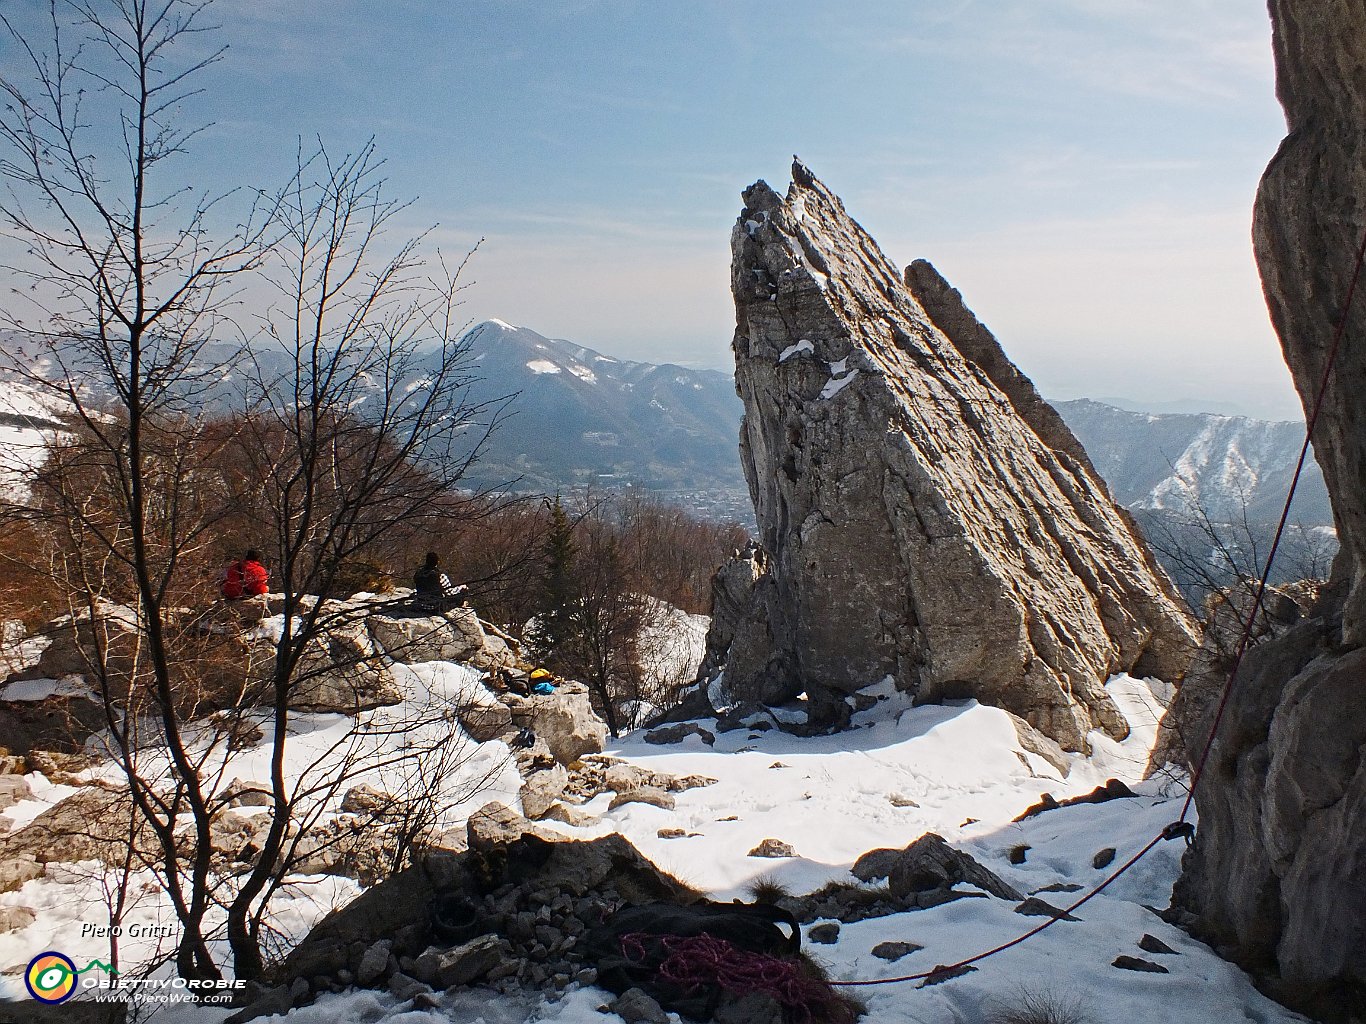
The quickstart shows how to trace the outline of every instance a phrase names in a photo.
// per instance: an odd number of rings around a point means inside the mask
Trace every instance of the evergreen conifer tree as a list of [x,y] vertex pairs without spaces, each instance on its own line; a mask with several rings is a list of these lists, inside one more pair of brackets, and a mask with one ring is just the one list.
[[544,570],[542,589],[542,607],[533,647],[534,652],[539,660],[553,667],[561,666],[567,659],[576,631],[575,615],[579,598],[576,574],[577,549],[574,537],[575,525],[557,494],[548,504],[550,520],[542,551]]

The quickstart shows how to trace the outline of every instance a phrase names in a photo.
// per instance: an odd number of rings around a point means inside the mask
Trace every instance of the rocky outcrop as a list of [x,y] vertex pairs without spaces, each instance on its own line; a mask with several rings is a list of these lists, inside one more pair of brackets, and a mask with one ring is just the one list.
[[[704,657],[697,676],[704,681],[714,678],[726,668],[728,656],[734,649],[737,657],[743,652],[754,652],[764,656],[772,651],[771,633],[764,613],[765,601],[756,598],[755,586],[765,575],[765,560],[762,550],[751,544],[744,551],[738,552],[720,566],[711,579],[711,623],[707,633]],[[763,679],[768,675],[763,664],[755,665],[737,665],[735,675],[749,679]],[[734,644],[738,636],[742,639],[739,645]]]
[[[320,922],[276,971],[273,979],[285,993],[298,986],[300,1003],[330,989],[338,991],[358,982],[378,988],[400,976],[440,987],[480,983],[510,994],[526,989],[562,990],[576,978],[591,984],[593,977],[580,975],[587,965],[581,938],[620,902],[693,902],[699,895],[655,867],[617,834],[579,843],[532,824],[500,804],[491,804],[472,815],[467,824],[466,852],[432,849],[419,852],[414,866],[395,874]],[[500,943],[498,958],[478,958],[480,970],[469,970],[468,946],[495,936]],[[456,917],[464,927],[457,939],[450,931]]]
[[[1120,670],[1175,680],[1194,649],[1195,629],[1161,573],[1060,420],[1049,414],[988,334],[928,267],[911,267],[911,288],[832,193],[798,162],[786,199],[761,182],[745,192],[745,208],[732,236],[737,388],[746,405],[740,450],[769,564],[752,582],[749,606],[719,617],[733,635],[725,661],[725,683],[733,697],[775,702],[805,691],[815,704],[838,708],[840,696],[887,677],[922,701],[971,697],[1011,710],[1069,749],[1081,749],[1092,727],[1123,737],[1128,725],[1103,689],[1106,678]],[[947,336],[911,291],[919,291],[946,322]]]
[[587,687],[577,682],[561,681],[554,694],[526,696],[505,693],[499,697],[508,708],[512,722],[516,727],[530,729],[539,740],[543,740],[554,759],[563,765],[570,765],[586,754],[601,752],[607,740],[607,727],[593,710]]
[[506,636],[480,620],[474,610],[461,606],[442,613],[404,616],[395,614],[372,614],[367,617],[366,624],[377,645],[394,661],[411,664],[435,661],[464,661],[486,670],[511,666],[516,663],[516,652],[510,647]]
[[[1345,342],[1333,364],[1314,438],[1342,544],[1332,584],[1316,607],[1297,625],[1284,609],[1271,607],[1257,627],[1269,637],[1246,654],[1196,795],[1200,823],[1173,898],[1190,930],[1250,970],[1279,998],[1326,1021],[1366,1021],[1366,761],[1366,705],[1360,697],[1366,654],[1366,411],[1359,397],[1366,375],[1366,305],[1359,294],[1343,331]],[[1356,255],[1366,228],[1366,7],[1355,0],[1271,0],[1278,92],[1290,131],[1262,179],[1255,212],[1254,243],[1268,305],[1297,389],[1307,410],[1314,406],[1354,275]],[[1189,748],[1209,735],[1225,671],[1188,678],[1177,706]]]
[[311,638],[305,645],[290,694],[290,707],[298,710],[355,714],[362,711],[399,703],[403,697],[390,668],[376,648],[364,624],[360,622],[342,622]]
[[471,609],[459,608],[446,613],[400,617],[396,615],[376,614],[367,618],[367,624],[377,644],[395,661],[412,664],[434,661],[460,661],[482,650],[486,637],[477,617]]
[[[128,855],[130,823],[132,819],[132,800],[127,790],[86,787],[40,813],[27,825],[0,839],[0,861],[25,860],[40,864],[92,860],[115,864]],[[157,848],[156,838],[149,825],[139,824],[134,844],[140,855],[153,856]]]
[[[1366,939],[1366,773],[1360,752],[1366,748],[1366,707],[1360,699],[1366,649],[1342,650],[1340,613],[1331,605],[1249,650],[1238,671],[1236,689],[1217,732],[1196,798],[1200,823],[1172,899],[1188,928],[1223,954],[1250,969],[1279,998],[1329,1021],[1353,1020],[1349,1008],[1366,1017],[1366,966],[1360,958]],[[1226,677],[1225,672],[1188,678],[1176,708],[1187,745],[1198,752],[1213,723],[1214,708]]]
[[[1285,110],[1288,134],[1264,174],[1257,194],[1253,230],[1254,246],[1268,307],[1296,387],[1307,411],[1313,406],[1357,270],[1356,258],[1366,230],[1366,11],[1357,0],[1324,0],[1316,3],[1270,0],[1278,96]],[[1351,586],[1343,617],[1344,641],[1350,644],[1366,642],[1366,487],[1361,486],[1366,456],[1366,406],[1359,399],[1366,382],[1366,349],[1358,342],[1366,333],[1366,296],[1358,294],[1341,333],[1346,342],[1337,354],[1324,396],[1323,409],[1313,438],[1315,453],[1329,490],[1341,548],[1338,570]]]
[[966,360],[987,376],[1009,401],[1013,410],[1048,447],[1072,460],[1097,480],[1101,479],[1079,441],[1054,408],[1043,399],[1032,383],[1006,356],[996,338],[966,305],[959,291],[951,286],[927,260],[915,260],[904,271],[903,282],[934,325]]

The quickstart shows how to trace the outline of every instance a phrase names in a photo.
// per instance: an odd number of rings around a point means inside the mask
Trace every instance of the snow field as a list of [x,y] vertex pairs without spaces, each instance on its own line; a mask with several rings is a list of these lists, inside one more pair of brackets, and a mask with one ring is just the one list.
[[[632,733],[606,752],[655,771],[710,776],[717,784],[679,793],[674,811],[630,803],[608,813],[606,794],[581,808],[602,818],[586,829],[544,822],[567,836],[587,838],[619,830],[656,864],[718,899],[747,898],[746,887],[763,877],[804,893],[831,881],[854,882],[848,869],[860,854],[877,847],[903,847],[927,831],[936,832],[1026,893],[1052,885],[1094,886],[1178,816],[1184,791],[1164,776],[1142,783],[1164,694],[1146,682],[1120,676],[1108,688],[1134,728],[1120,744],[1093,733],[1091,758],[1073,755],[1067,777],[1034,755],[1023,755],[1008,715],[973,702],[915,708],[884,685],[878,705],[854,718],[855,729],[832,737],[799,738],[775,731],[718,733],[713,747],[695,737],[661,748]],[[1076,999],[1090,1024],[1165,1024],[1182,1019],[1267,1024],[1304,1020],[1259,995],[1243,973],[1145,908],[1166,906],[1184,845],[1179,841],[1160,843],[1138,866],[1076,912],[1079,922],[1059,922],[1021,945],[982,962],[975,973],[928,988],[903,983],[852,989],[868,1006],[867,1024],[981,1024],[996,1007],[1014,1005],[1023,989]],[[936,908],[842,925],[836,944],[805,944],[837,980],[878,979],[925,972],[1017,937],[1045,920],[1014,913],[1014,903],[992,898],[965,898]],[[598,1011],[612,996],[595,988],[574,988],[556,1002],[459,992],[436,1010],[418,1010],[386,993],[359,991],[328,997],[287,1015],[288,1024],[513,1024],[520,1021],[619,1024],[620,1017]],[[81,922],[99,918],[101,880],[90,864],[50,868],[44,877],[0,898],[0,906],[30,906],[39,912],[38,923],[0,937],[0,965],[21,964],[41,949],[58,948],[80,960],[108,952],[104,940],[76,938]],[[435,699],[491,699],[467,667],[432,663],[398,670],[409,701],[372,714],[395,735]],[[274,925],[293,940],[358,891],[356,883],[336,878],[299,878],[275,907]],[[347,726],[338,715],[300,716],[291,770],[328,756]],[[1139,797],[1053,810],[1021,822],[1012,820],[1046,791],[1060,800],[1088,792],[1112,776],[1130,782]],[[156,1024],[220,1024],[228,1010],[177,1006],[154,1014]],[[128,922],[169,923],[170,917],[155,886],[143,884]],[[21,821],[73,791],[30,775],[37,799],[8,813]],[[235,756],[223,779],[265,777],[265,743]],[[516,806],[514,771],[452,812],[452,820],[495,797]],[[874,945],[899,939],[926,947],[891,964],[871,955]],[[1134,973],[1110,966],[1121,953],[1160,962],[1169,974]],[[747,856],[766,837],[790,843],[798,856],[776,860]],[[1137,945],[1146,932],[1169,944],[1178,955],[1146,954]],[[1050,892],[1040,897],[1063,908],[1085,893]],[[1097,870],[1092,859],[1105,847],[1117,850],[1112,867]],[[398,779],[379,770],[368,782],[391,790]],[[1023,864],[1009,864],[1010,849],[1028,845]],[[687,838],[660,839],[665,828],[684,829]],[[8,995],[19,978],[8,975]]]

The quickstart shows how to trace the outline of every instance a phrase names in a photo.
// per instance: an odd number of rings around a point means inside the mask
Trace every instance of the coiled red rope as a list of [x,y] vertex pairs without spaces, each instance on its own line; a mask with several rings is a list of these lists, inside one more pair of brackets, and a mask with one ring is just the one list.
[[620,938],[623,955],[643,967],[664,953],[655,971],[660,978],[689,990],[717,987],[736,995],[759,993],[769,996],[785,1008],[798,1024],[840,1024],[853,1019],[848,1007],[831,990],[827,984],[805,972],[797,960],[753,952],[711,935],[681,936],[646,933],[628,933]]

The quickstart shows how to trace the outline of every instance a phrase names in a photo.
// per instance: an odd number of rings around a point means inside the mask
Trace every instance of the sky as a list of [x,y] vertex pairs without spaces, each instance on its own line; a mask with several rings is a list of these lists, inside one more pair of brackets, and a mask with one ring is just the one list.
[[[289,172],[300,136],[342,151],[375,137],[395,196],[414,197],[398,233],[432,229],[427,244],[457,254],[484,239],[468,270],[465,312],[475,320],[493,316],[620,357],[729,369],[734,316],[728,292],[729,238],[744,188],[760,177],[782,188],[794,153],[823,179],[899,266],[921,257],[934,262],[1047,397],[1122,397],[1156,406],[1177,400],[1274,419],[1300,415],[1261,296],[1248,234],[1256,181],[1285,131],[1274,88],[1266,10],[1243,0],[931,0],[790,0],[780,5],[742,0],[325,0],[218,0],[210,9],[219,31],[194,39],[193,46],[228,45],[185,114],[213,122],[182,162],[185,175],[211,185],[273,185]],[[45,0],[6,0],[5,11],[23,28],[35,24]],[[0,48],[0,69],[14,73],[13,44]]]

